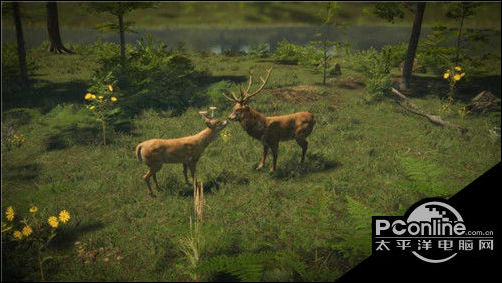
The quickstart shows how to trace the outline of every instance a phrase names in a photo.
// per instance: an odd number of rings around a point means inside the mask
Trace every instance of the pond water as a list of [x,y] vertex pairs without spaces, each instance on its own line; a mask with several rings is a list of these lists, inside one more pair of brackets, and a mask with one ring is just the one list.
[[[133,43],[141,37],[150,34],[156,38],[162,39],[171,47],[183,42],[187,48],[198,51],[207,50],[218,54],[225,50],[238,51],[248,51],[250,47],[262,43],[268,43],[272,50],[276,47],[278,42],[284,38],[291,42],[298,44],[304,44],[316,39],[315,35],[322,31],[319,26],[303,26],[301,27],[257,27],[235,28],[194,28],[152,29],[136,29],[136,33],[126,33],[126,42]],[[329,40],[348,41],[354,49],[363,49],[374,47],[378,49],[385,45],[408,42],[410,35],[411,27],[386,26],[349,26],[344,31],[331,29]],[[102,33],[93,29],[77,28],[62,28],[61,35],[64,42],[88,43],[100,40],[107,42],[119,42],[118,33]],[[47,39],[47,32],[45,28],[25,28],[24,32],[27,48],[37,46]],[[4,42],[15,41],[15,34],[13,29],[2,29],[2,38]],[[500,50],[500,31],[496,31],[492,37],[492,45]],[[421,37],[426,36],[432,29],[423,27]]]

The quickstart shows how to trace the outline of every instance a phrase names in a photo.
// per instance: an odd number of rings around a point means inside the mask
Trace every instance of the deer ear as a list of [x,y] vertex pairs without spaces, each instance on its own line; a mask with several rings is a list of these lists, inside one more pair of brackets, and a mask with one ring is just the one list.
[[205,125],[206,123],[207,127],[212,128],[213,126],[210,119],[209,119],[205,117],[203,118]]

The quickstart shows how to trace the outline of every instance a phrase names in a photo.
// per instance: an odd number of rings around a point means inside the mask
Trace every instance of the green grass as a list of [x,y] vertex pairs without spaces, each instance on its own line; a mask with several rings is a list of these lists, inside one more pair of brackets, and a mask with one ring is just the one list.
[[[470,130],[463,136],[454,130],[437,126],[404,110],[390,100],[369,103],[359,74],[342,64],[343,77],[329,80],[329,86],[321,86],[322,75],[296,66],[280,65],[246,56],[212,56],[203,58],[195,54],[193,58],[198,69],[207,69],[215,77],[236,79],[245,76],[251,68],[261,72],[267,65],[274,67],[267,89],[250,104],[268,116],[304,111],[314,112],[317,122],[309,141],[309,149],[305,164],[299,164],[301,149],[294,141],[280,143],[277,173],[255,171],[261,152],[261,144],[251,138],[235,123],[229,124],[230,139],[226,142],[218,138],[206,150],[198,164],[198,179],[204,182],[206,202],[202,234],[205,242],[200,247],[201,263],[216,264],[230,257],[256,265],[256,254],[286,254],[299,274],[286,270],[269,271],[263,278],[273,280],[334,280],[370,254],[370,215],[397,215],[422,198],[435,196],[450,197],[501,160],[500,139],[492,139],[489,130],[500,125],[500,111],[490,116],[469,115],[462,121],[455,112],[441,115],[448,120],[466,127]],[[43,137],[49,129],[44,114],[23,125],[15,124],[16,131],[25,135],[27,140],[21,147],[2,151],[2,207],[13,205],[19,216],[25,215],[32,204],[45,211],[69,210],[73,219],[54,240],[50,252],[64,257],[47,263],[47,279],[58,281],[111,280],[132,281],[191,281],[189,263],[180,245],[189,233],[189,219],[193,204],[191,187],[184,185],[181,165],[164,165],[158,177],[162,189],[154,200],[150,198],[141,177],[147,167],[135,161],[134,147],[143,140],[191,135],[205,128],[196,109],[190,108],[180,116],[172,118],[169,112],[145,111],[133,119],[133,130],[129,133],[114,133],[110,145],[78,144],[62,149],[46,150]],[[37,72],[39,80],[34,86],[42,96],[54,97],[69,96],[61,102],[80,104],[96,60],[89,54],[58,56],[35,50],[29,53],[41,64]],[[427,112],[437,113],[441,103],[434,90],[412,99]],[[4,277],[37,280],[36,274],[23,267],[9,265],[9,258],[4,258]],[[313,89],[312,98],[304,99],[307,93],[295,90],[299,84]],[[283,96],[276,90],[283,87],[294,87],[290,97]],[[74,244],[77,240],[85,244],[84,261]],[[218,110],[218,117],[227,117],[230,108]],[[51,104],[47,102],[42,110],[49,110]],[[4,118],[3,123],[15,122]]]
[[[230,27],[279,25],[283,26],[320,24],[319,11],[325,11],[325,3],[319,2],[310,3],[304,2],[279,2],[257,3],[233,2],[229,3],[221,2],[204,3],[200,2],[165,2],[158,4],[158,8],[133,11],[126,19],[135,21],[137,27],[148,28],[167,28],[189,26],[219,26]],[[82,3],[63,3],[59,5],[60,26],[65,27],[92,27],[99,23],[116,20],[110,15],[94,13],[86,9]],[[363,11],[372,8],[373,4],[365,3],[342,3],[337,15],[337,21],[354,25],[390,25],[391,23]],[[500,18],[500,3],[485,3],[478,8],[476,16],[466,20],[465,25],[471,28],[491,28],[500,30],[500,21],[493,21],[493,18]],[[23,23],[27,26],[46,27],[45,4],[41,3],[24,3],[20,6],[24,16]],[[457,25],[454,21],[445,17],[447,3],[428,3],[424,15],[424,26],[432,26],[436,24]],[[412,13],[406,12],[405,18],[396,20],[395,24],[408,26],[412,24],[413,18]],[[12,18],[8,9],[4,9],[2,20],[6,26],[12,25]]]

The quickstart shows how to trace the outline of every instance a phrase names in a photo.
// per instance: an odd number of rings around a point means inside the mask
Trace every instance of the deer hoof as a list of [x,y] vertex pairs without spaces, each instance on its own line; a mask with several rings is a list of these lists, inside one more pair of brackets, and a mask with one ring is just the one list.
[[156,198],[156,195],[152,193],[153,194],[149,194],[150,197],[152,198]]

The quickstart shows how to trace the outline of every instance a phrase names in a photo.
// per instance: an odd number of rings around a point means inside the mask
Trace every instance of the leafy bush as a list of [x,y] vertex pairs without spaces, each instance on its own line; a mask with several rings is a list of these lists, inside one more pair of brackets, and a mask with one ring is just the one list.
[[192,79],[195,74],[194,65],[190,59],[180,53],[179,49],[168,49],[166,44],[148,36],[137,41],[136,47],[127,46],[129,56],[126,66],[121,66],[119,46],[115,44],[104,44],[98,51],[101,67],[94,72],[92,84],[88,91],[92,92],[111,84],[116,85],[121,89],[121,104],[128,113],[136,113],[145,108],[160,109],[170,109],[183,110],[199,102],[196,86]]
[[388,52],[390,59],[390,63],[392,67],[399,67],[401,63],[403,63],[404,62],[407,49],[407,44],[405,43],[400,43],[402,44],[391,45],[387,45],[382,48],[382,52]]
[[211,104],[221,109],[229,107],[231,104],[227,99],[223,97],[222,93],[228,93],[228,90],[232,89],[234,85],[231,81],[228,81],[224,80],[210,85],[207,91],[208,96],[209,94]]
[[367,91],[375,98],[380,98],[389,92],[392,86],[392,82],[390,73],[391,65],[390,53],[389,50],[383,50],[379,52],[373,48],[367,50],[361,51],[352,57],[353,62],[356,66],[356,69],[364,75],[366,80],[365,81]]
[[266,43],[261,43],[257,45],[251,46],[250,51],[249,53],[260,58],[264,58],[269,57],[270,53],[270,48],[268,44]]
[[305,67],[316,68],[320,67],[322,62],[323,54],[322,50],[318,49],[315,42],[310,42],[306,47],[302,46],[291,43],[283,39],[278,45],[275,51],[273,56],[275,61],[279,63],[288,64],[298,64]]
[[274,52],[273,57],[276,62],[286,64],[298,64],[303,53],[303,49],[302,46],[296,45],[287,41],[287,40],[283,39],[283,40],[279,42],[277,47],[275,51]]
[[317,47],[319,46],[314,42],[310,42],[308,45],[302,48],[302,52],[298,63],[302,66],[317,69],[321,68],[323,63],[323,51]]

